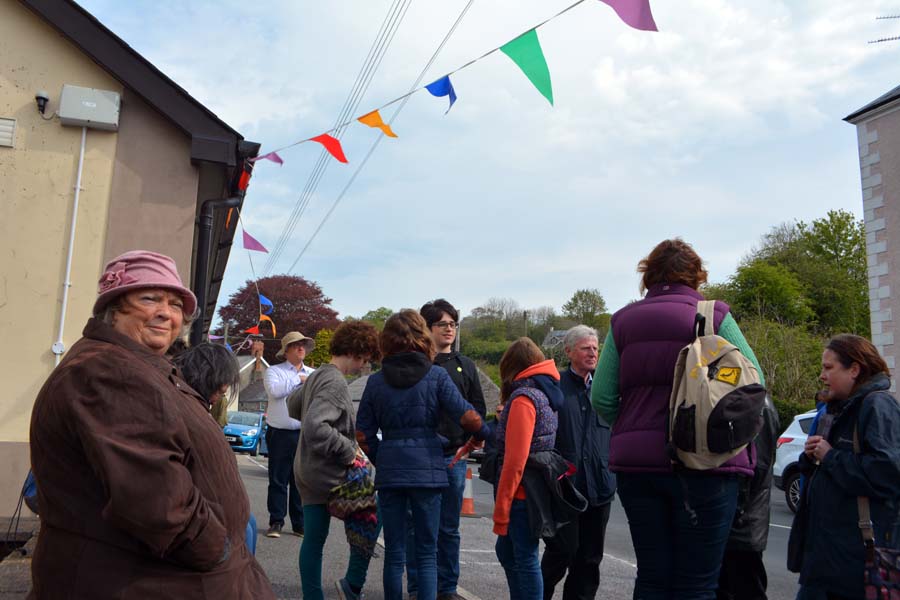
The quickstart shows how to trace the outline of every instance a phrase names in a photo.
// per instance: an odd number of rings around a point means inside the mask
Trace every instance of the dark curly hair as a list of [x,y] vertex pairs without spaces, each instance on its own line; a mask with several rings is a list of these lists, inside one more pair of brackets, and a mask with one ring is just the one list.
[[684,284],[696,290],[707,281],[708,273],[703,267],[703,261],[691,246],[680,238],[675,238],[662,241],[652,250],[648,256],[640,261],[637,268],[638,273],[643,273],[640,288],[642,293],[654,285],[659,283]]
[[329,349],[331,355],[336,356],[368,357],[370,361],[377,362],[380,358],[379,332],[373,325],[364,321],[349,321],[343,323],[336,329],[330,342]]
[[404,309],[397,313],[393,314],[386,322],[380,337],[381,350],[384,356],[406,352],[420,352],[426,355],[429,360],[433,360],[435,353],[434,343],[425,321],[419,313],[411,309]]

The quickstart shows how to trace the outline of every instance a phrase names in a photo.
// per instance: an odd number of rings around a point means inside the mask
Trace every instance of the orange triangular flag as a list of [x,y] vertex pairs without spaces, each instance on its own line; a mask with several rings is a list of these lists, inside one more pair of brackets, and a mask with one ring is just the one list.
[[378,110],[375,110],[359,118],[358,121],[370,127],[381,129],[384,134],[390,137],[396,138],[398,136],[394,133],[389,125],[383,122],[382,118]]
[[273,321],[269,316],[262,314],[260,316],[260,322],[264,320],[270,322],[272,327],[273,337],[277,337],[277,334],[275,325]]
[[258,334],[260,333],[258,325],[247,329],[243,331],[243,333]]

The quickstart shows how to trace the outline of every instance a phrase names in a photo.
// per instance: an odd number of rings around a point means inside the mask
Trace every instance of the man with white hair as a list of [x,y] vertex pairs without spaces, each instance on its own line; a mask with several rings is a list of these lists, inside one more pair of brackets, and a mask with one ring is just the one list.
[[556,436],[556,447],[565,458],[577,467],[574,484],[589,502],[588,509],[575,520],[559,530],[555,537],[548,539],[541,563],[544,586],[544,600],[551,600],[556,586],[566,576],[562,600],[593,600],[599,587],[599,566],[603,556],[605,532],[610,513],[610,504],[616,489],[615,476],[608,469],[610,426],[591,408],[590,393],[592,379],[599,357],[598,333],[592,327],[577,325],[568,331],[564,339],[564,349],[570,363],[568,368],[560,374],[560,385],[565,397],[565,404],[558,414],[559,425]]

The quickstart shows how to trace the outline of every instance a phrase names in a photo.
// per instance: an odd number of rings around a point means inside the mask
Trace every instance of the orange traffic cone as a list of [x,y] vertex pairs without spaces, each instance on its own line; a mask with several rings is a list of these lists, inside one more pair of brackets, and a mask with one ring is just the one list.
[[462,516],[473,517],[477,516],[475,512],[472,478],[472,472],[471,468],[467,468],[465,485],[460,514]]

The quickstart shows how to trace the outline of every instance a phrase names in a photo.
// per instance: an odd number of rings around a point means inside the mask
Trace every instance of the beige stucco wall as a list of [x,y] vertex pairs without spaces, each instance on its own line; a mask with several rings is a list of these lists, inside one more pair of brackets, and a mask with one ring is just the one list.
[[190,279],[199,174],[199,169],[190,163],[190,138],[175,127],[133,93],[126,90],[123,97],[124,108],[120,120],[118,148],[116,152],[109,212],[109,228],[104,255],[107,260],[129,250],[144,249],[163,253],[174,257],[183,281],[190,287]]
[[[36,109],[34,95],[39,88],[47,91],[51,98],[46,115],[55,111],[63,83],[121,92],[121,85],[18,2],[0,2],[0,117],[17,119],[15,147],[0,147],[0,329],[4,338],[0,348],[0,372],[4,384],[0,402],[0,515],[10,514],[28,465],[27,454],[28,427],[33,400],[55,363],[50,347],[57,338],[74,191],[82,130],[60,125],[58,119],[43,121]],[[117,137],[116,133],[88,131],[78,212],[70,292],[63,339],[67,348],[77,340],[93,302],[96,282],[105,246],[107,213]]]
[[[900,302],[900,252],[900,101],[879,109],[857,125],[866,235],[872,334],[872,340],[893,372],[900,361]],[[897,378],[894,372],[893,387],[895,391]]]

